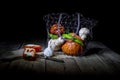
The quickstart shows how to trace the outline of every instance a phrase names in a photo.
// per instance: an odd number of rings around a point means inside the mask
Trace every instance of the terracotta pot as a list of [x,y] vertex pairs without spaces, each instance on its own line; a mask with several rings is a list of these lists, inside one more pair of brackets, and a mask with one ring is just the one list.
[[23,54],[23,58],[29,60],[35,60],[36,59],[35,54],[36,54],[36,50],[33,48],[24,48]]
[[32,44],[28,44],[24,46],[24,50],[26,48],[33,48],[37,51],[35,52],[40,52],[42,50],[42,46],[40,45]]

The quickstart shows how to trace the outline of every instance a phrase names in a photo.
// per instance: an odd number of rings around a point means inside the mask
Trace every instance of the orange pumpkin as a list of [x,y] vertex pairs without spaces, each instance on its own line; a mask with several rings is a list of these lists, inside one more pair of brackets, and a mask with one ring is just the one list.
[[73,37],[78,39],[82,41],[83,41],[81,38],[81,37],[74,33],[70,33],[72,37],[73,35]]
[[[50,27],[50,33],[52,34],[54,34],[58,35],[58,24],[55,24]],[[64,28],[60,23],[59,29],[61,34],[64,33]]]
[[[83,52],[83,46],[82,46],[76,42],[75,42],[72,40],[67,40],[62,46],[61,48],[64,53],[68,55],[81,55]],[[74,33],[70,33],[72,37],[73,36],[75,38],[76,38],[82,41],[83,40],[79,37],[81,36],[79,36]]]
[[81,46],[77,43],[72,41],[73,40],[69,40],[64,43],[66,44],[63,44],[61,48],[64,53],[68,55],[78,55],[82,54],[83,50],[83,47]]

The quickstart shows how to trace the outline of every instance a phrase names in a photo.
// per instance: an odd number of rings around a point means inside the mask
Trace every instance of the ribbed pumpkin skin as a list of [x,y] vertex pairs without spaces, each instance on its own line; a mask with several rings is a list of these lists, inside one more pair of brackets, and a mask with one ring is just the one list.
[[[51,26],[50,31],[51,34],[55,34],[58,35],[58,24],[55,24]],[[61,24],[59,27],[61,27],[59,29],[61,34],[64,33],[64,28]]]
[[76,55],[81,55],[83,50],[82,45],[81,47],[78,43],[71,41],[73,40],[67,40],[69,41],[65,42],[65,44],[63,44],[61,48],[64,53],[68,55],[73,55],[78,56]]
[[72,37],[73,35],[73,37],[78,39],[82,41],[83,41],[81,38],[81,37],[74,33],[70,33]]

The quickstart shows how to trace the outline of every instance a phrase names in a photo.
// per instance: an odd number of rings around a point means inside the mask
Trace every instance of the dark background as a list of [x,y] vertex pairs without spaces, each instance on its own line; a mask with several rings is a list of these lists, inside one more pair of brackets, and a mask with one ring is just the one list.
[[41,39],[46,38],[46,30],[45,28],[46,26],[43,20],[43,16],[49,13],[56,12],[54,13],[60,12],[73,13],[78,12],[82,13],[85,17],[89,17],[94,19],[98,21],[98,23],[93,29],[93,40],[99,41],[103,43],[113,50],[117,52],[119,52],[119,40],[120,42],[119,35],[119,12],[119,8],[117,4],[112,2],[111,3],[107,2],[95,2],[97,3],[92,2],[90,3],[84,2],[84,5],[82,2],[78,1],[68,1],[66,0],[66,2],[62,1],[53,1],[38,3],[39,4],[26,3],[23,2],[19,3],[20,2],[9,4],[9,2],[3,4],[6,4],[1,7],[1,27],[0,31],[1,41],[14,41],[18,39],[29,39],[33,38],[34,39],[38,38]]

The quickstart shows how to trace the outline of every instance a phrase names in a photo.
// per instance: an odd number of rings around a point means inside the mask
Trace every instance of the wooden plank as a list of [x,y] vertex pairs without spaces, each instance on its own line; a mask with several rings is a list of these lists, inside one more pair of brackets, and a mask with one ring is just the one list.
[[18,50],[10,51],[14,54],[10,56],[7,57],[11,57],[22,56],[24,49],[16,49]]
[[82,56],[78,57],[74,57],[75,60],[77,64],[78,65],[82,75],[91,75],[95,74],[95,71],[85,56]]
[[9,68],[11,72],[12,71],[19,73],[24,73],[22,74],[28,73],[32,73],[32,71],[33,61],[29,61],[22,59],[18,60],[16,60],[12,62],[11,63]]
[[111,66],[107,64],[106,65],[106,61],[102,60],[100,56],[96,54],[91,54],[93,55],[79,57],[75,57],[75,59],[80,68],[83,73],[83,74],[87,74],[92,75],[90,74],[95,75],[112,75],[114,71],[112,67],[111,69]]
[[62,51],[55,51],[54,54],[53,58],[62,59],[68,58],[72,58],[72,56],[64,54]]
[[58,75],[56,74],[63,75],[64,73],[64,63],[54,61],[50,60],[46,60],[45,69],[45,70],[47,74],[51,74]]
[[0,50],[1,48],[9,51],[19,49],[19,48],[23,42],[25,40],[18,40],[14,41],[10,41],[2,42],[0,44]]
[[120,62],[120,54],[117,53],[109,49],[108,49],[104,51],[103,55],[106,55],[107,56],[112,60],[116,62]]
[[33,62],[33,68],[32,69],[33,73],[42,74],[40,73],[45,73],[45,59],[40,59],[38,60]]
[[81,70],[80,72],[79,66],[78,66],[73,58],[66,58],[64,59],[63,59],[65,63],[64,62],[65,70],[65,75],[73,75],[80,74]]
[[5,70],[5,73],[8,69],[10,63],[8,62],[1,62],[0,60],[0,72],[4,72]]
[[[120,74],[120,56],[117,54],[107,50],[105,51],[101,54],[99,54],[100,58],[108,65],[112,68],[113,72],[114,75],[118,75],[119,72]],[[116,56],[116,57],[115,58],[115,56]]]
[[0,51],[0,59],[3,58],[7,57],[8,56],[12,56],[14,54],[10,51],[5,50],[4,48],[2,53],[2,49],[0,49],[1,53]]
[[21,70],[20,71],[22,70],[29,73],[30,72],[31,74],[32,70],[33,64],[34,61],[31,61],[23,60],[21,58],[19,66],[17,70]]
[[0,48],[0,58],[4,57],[8,55],[12,55],[13,54],[9,51],[11,50],[6,47],[3,47],[7,45],[4,45],[4,46]]
[[100,42],[96,41],[90,41],[87,45],[86,47],[89,49],[94,48],[100,48],[102,49],[109,48]]
[[12,51],[18,50],[20,46],[22,43],[23,42],[18,40],[18,43],[17,41],[13,41],[5,42],[0,44],[1,45],[0,52],[0,58],[3,58],[9,56],[13,56],[14,54]]
[[103,71],[105,68],[105,72],[106,71],[108,75],[112,75],[114,72],[113,68],[109,65],[107,64],[106,63],[103,59],[101,59],[100,55],[96,54],[95,55],[103,66],[102,65]]
[[5,53],[1,56],[0,55],[0,59],[12,59],[18,57],[22,56],[20,57],[22,57],[23,51],[23,49],[17,49],[19,50],[9,51]]
[[14,50],[20,49],[21,45],[23,44],[24,40],[18,40],[9,42],[10,44],[10,46],[9,46],[11,49],[11,51]]
[[15,60],[14,62],[13,60],[8,68],[9,71],[12,72],[18,72],[16,70],[18,67],[20,63],[20,61],[19,60]]
[[109,66],[109,65],[106,64],[102,61],[101,61],[100,57],[96,54],[93,55],[88,57],[87,59],[90,65],[91,66],[92,66],[95,71],[95,74],[98,75],[109,75],[113,73],[111,72],[113,72]]

